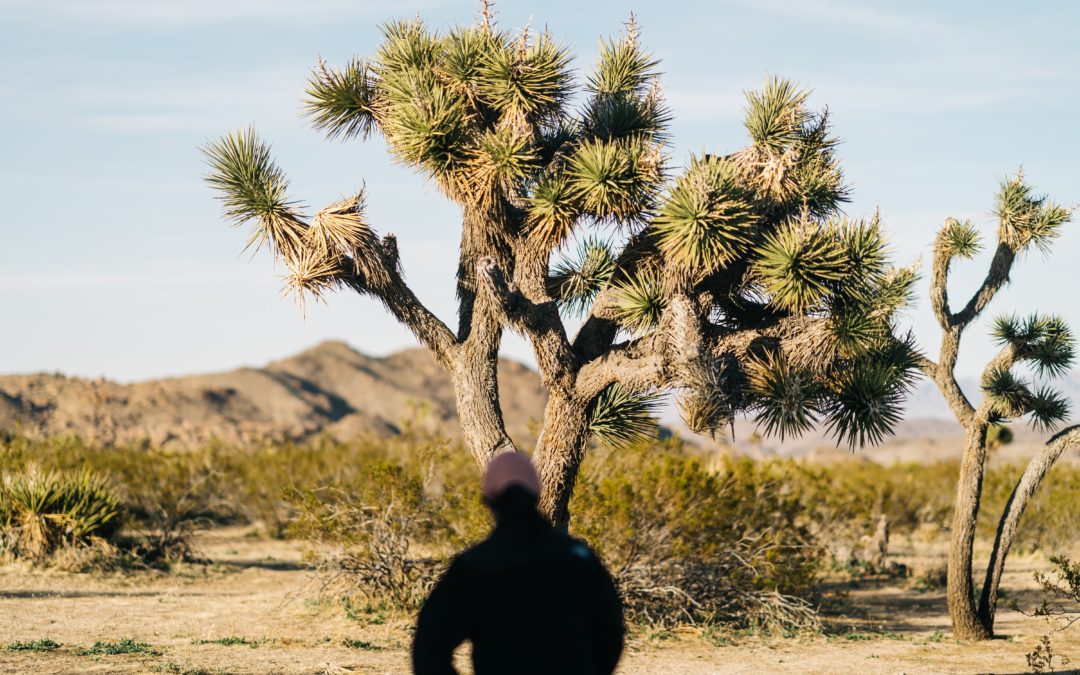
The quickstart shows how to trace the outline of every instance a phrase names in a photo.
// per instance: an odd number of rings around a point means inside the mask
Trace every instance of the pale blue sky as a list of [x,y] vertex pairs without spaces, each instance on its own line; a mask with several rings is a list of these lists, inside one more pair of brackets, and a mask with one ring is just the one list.
[[[246,234],[220,222],[218,206],[201,180],[200,144],[221,133],[252,122],[269,141],[293,182],[295,196],[316,207],[368,183],[370,219],[376,228],[397,233],[408,280],[434,311],[451,321],[458,222],[456,210],[414,173],[390,163],[381,140],[328,142],[298,119],[305,78],[318,53],[334,63],[375,50],[379,22],[419,12],[437,28],[471,20],[474,2],[367,0],[0,0],[0,307],[0,372],[54,371],[127,380],[259,364],[332,337],[378,355],[415,344],[374,302],[340,293],[302,317],[290,300],[279,298],[280,281],[268,255],[239,255]],[[645,42],[663,62],[665,91],[674,114],[674,160],[682,164],[691,151],[728,151],[746,144],[741,122],[742,91],[757,86],[767,72],[793,78],[814,90],[813,104],[828,106],[843,144],[839,151],[854,189],[853,216],[880,208],[901,262],[923,255],[945,216],[971,217],[992,236],[991,197],[998,180],[1023,164],[1032,183],[1066,205],[1080,203],[1080,137],[1075,128],[1080,102],[1080,2],[949,2],[859,3],[840,0],[617,3],[505,0],[496,7],[502,26],[545,25],[573,48],[581,71],[592,66],[597,38],[618,32],[631,9],[639,16]],[[1055,309],[1080,328],[1080,236],[1070,225],[1050,259],[1032,253],[1014,271],[1014,284],[995,303],[994,310]],[[993,349],[980,325],[971,332],[960,370],[971,374]],[[925,300],[908,315],[921,341],[936,353],[936,333]],[[986,261],[981,258],[958,275],[953,295],[969,293]],[[529,362],[529,347],[510,336],[505,353]]]

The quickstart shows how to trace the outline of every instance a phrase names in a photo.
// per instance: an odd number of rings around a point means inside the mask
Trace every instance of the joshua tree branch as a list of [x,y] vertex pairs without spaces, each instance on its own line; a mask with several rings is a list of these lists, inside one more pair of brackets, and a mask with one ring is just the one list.
[[575,386],[575,397],[583,401],[591,401],[609,386],[617,382],[632,390],[641,390],[662,385],[667,379],[667,362],[654,335],[648,337],[621,343],[613,346],[600,356],[583,365],[577,375]]
[[997,529],[996,537],[980,599],[978,612],[980,620],[988,627],[993,626],[999,587],[1006,559],[1018,529],[1019,522],[1030,499],[1037,491],[1046,475],[1063,453],[1069,449],[1080,445],[1080,424],[1065,429],[1054,435],[1037,455],[1031,459],[1024,473],[1017,483],[1006,505]]
[[985,308],[1004,284],[1008,281],[1011,268],[1016,257],[1016,252],[1002,241],[998,246],[990,265],[987,275],[979,288],[962,310],[955,314],[952,318],[954,324],[965,326],[977,317]]
[[405,282],[400,266],[396,238],[390,233],[381,239],[378,262],[384,273],[378,281],[365,278],[353,270],[343,272],[340,277],[341,281],[358,292],[371,295],[379,299],[396,319],[410,330],[424,346],[430,350],[439,364],[448,369],[458,342],[452,332],[440,319],[427,309]]
[[549,299],[539,303],[533,302],[514,284],[507,280],[501,268],[491,257],[479,260],[477,273],[486,288],[511,324],[530,337],[533,344],[539,370],[545,385],[569,389],[572,385],[575,359],[554,301]]

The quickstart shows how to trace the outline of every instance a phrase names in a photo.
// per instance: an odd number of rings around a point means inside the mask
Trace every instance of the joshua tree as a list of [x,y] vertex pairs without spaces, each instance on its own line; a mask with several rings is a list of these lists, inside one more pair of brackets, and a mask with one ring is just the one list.
[[[676,172],[666,153],[668,115],[659,84],[656,59],[643,50],[632,18],[622,36],[600,43],[597,63],[583,83],[575,84],[569,52],[549,35],[524,29],[513,35],[497,28],[486,2],[476,22],[441,33],[431,32],[419,18],[385,24],[382,43],[370,60],[355,58],[339,70],[318,62],[307,87],[306,113],[312,125],[332,138],[383,136],[394,159],[421,172],[461,209],[462,223],[457,279],[458,323],[456,332],[427,310],[406,284],[393,235],[378,236],[364,217],[362,192],[318,211],[308,220],[288,197],[286,176],[272,161],[269,147],[246,129],[207,145],[208,182],[218,190],[228,219],[255,222],[251,244],[268,244],[290,271],[287,284],[299,294],[320,297],[329,289],[346,288],[375,297],[428,348],[453,381],[463,438],[481,466],[498,452],[518,449],[504,429],[495,374],[502,331],[516,330],[530,340],[549,400],[533,456],[543,478],[542,508],[558,525],[567,525],[569,499],[590,435],[617,444],[647,431],[658,392],[675,390],[690,428],[704,431],[725,427],[737,412],[750,412],[768,433],[797,434],[821,422],[844,444],[876,442],[889,432],[916,367],[907,341],[893,337],[892,314],[908,301],[916,274],[890,266],[880,223],[839,217],[847,195],[826,114],[806,107],[808,93],[776,77],[747,97],[746,119],[751,145],[730,155],[696,155]],[[567,334],[564,316],[582,319],[576,335]]]
[[1033,247],[1045,253],[1070,217],[1070,211],[1034,193],[1019,174],[1002,182],[996,197],[997,245],[984,281],[959,312],[951,309],[948,294],[948,277],[953,260],[973,257],[980,249],[979,234],[971,223],[949,218],[936,236],[931,283],[931,306],[943,332],[938,362],[919,356],[919,367],[935,382],[964,431],[964,446],[953,519],[948,565],[948,601],[954,634],[958,639],[977,640],[991,637],[1001,574],[1025,507],[1054,463],[1066,449],[1080,443],[1080,427],[1071,427],[1053,436],[1040,453],[1031,459],[1002,513],[980,598],[976,604],[973,588],[973,545],[988,449],[988,433],[1009,418],[1027,416],[1036,428],[1050,430],[1069,416],[1067,399],[1045,383],[1035,386],[1014,371],[1017,366],[1028,366],[1043,380],[1066,374],[1074,359],[1074,337],[1060,317],[1036,314],[1026,317],[1002,316],[993,323],[992,334],[1002,348],[984,367],[981,384],[983,397],[978,407],[972,404],[958,385],[954,374],[962,333],[985,309],[1009,277],[1016,258]]

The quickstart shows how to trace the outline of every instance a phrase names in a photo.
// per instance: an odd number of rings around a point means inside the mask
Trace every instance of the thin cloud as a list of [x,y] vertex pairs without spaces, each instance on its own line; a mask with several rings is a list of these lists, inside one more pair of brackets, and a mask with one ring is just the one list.
[[405,13],[428,10],[443,4],[437,0],[413,0],[406,5],[394,0],[309,0],[159,0],[7,0],[7,10],[19,9],[37,14],[60,14],[113,25],[124,24],[169,26],[216,23],[255,19],[308,19],[329,16]]
[[823,23],[840,23],[877,30],[884,30],[891,33],[907,35],[914,38],[931,34],[942,34],[948,31],[942,23],[933,18],[900,13],[859,4],[834,0],[802,0],[798,2],[791,2],[783,0],[740,0],[739,4],[760,11],[783,16],[811,20]]

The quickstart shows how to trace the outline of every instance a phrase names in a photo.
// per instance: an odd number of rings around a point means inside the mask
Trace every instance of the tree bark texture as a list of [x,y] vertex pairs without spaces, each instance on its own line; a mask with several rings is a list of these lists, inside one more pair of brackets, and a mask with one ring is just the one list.
[[540,501],[540,509],[556,526],[564,530],[568,527],[570,518],[569,503],[588,439],[588,415],[587,404],[561,392],[553,391],[546,407],[544,422],[533,457],[540,475],[542,490]]
[[979,619],[975,602],[972,575],[972,561],[976,522],[979,510],[986,458],[985,440],[987,425],[979,422],[966,430],[964,455],[961,464],[953,518],[948,564],[947,599],[955,639],[965,641],[983,640],[991,637],[990,632]]

